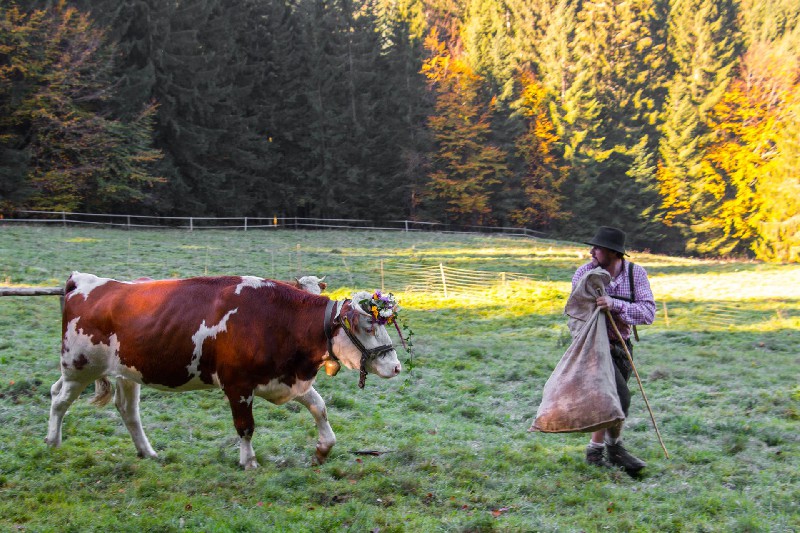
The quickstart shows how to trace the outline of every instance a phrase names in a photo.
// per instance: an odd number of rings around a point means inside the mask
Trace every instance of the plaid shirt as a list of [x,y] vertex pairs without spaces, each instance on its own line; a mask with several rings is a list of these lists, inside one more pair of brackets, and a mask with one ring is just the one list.
[[[630,325],[647,324],[652,324],[655,317],[655,303],[654,298],[645,269],[639,265],[633,264],[633,281],[635,288],[635,302],[629,302],[632,294],[629,279],[628,262],[623,259],[621,273],[606,286],[607,295],[612,296],[613,304],[611,309],[612,317],[624,339],[629,339],[631,332]],[[583,276],[598,265],[592,261],[577,269],[572,280],[572,290]],[[613,340],[617,337],[609,323],[608,328],[609,339]],[[617,298],[626,298],[622,300]]]

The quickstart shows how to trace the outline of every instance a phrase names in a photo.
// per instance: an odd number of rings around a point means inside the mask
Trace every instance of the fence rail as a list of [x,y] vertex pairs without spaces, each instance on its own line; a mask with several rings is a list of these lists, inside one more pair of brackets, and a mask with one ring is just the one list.
[[499,226],[464,225],[410,220],[375,220],[363,219],[292,217],[189,217],[113,214],[105,214],[53,211],[19,210],[10,217],[0,218],[0,224],[23,223],[32,223],[70,225],[88,225],[114,227],[129,229],[150,229],[159,228],[182,229],[190,231],[208,229],[257,230],[292,229],[335,229],[401,231],[409,232],[430,231],[449,233],[489,233],[523,237],[548,238],[547,234],[526,228]]

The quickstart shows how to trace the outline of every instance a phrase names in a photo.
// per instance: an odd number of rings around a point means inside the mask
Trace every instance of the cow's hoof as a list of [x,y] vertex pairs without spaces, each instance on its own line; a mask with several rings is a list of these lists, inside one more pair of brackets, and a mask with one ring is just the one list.
[[312,465],[316,466],[324,464],[327,460],[331,448],[322,448],[318,445],[314,456],[312,459]]
[[245,471],[246,470],[254,470],[258,468],[259,464],[255,458],[252,458],[242,465]]
[[158,457],[157,453],[153,451],[154,452],[137,452],[138,457],[144,459],[158,459]]

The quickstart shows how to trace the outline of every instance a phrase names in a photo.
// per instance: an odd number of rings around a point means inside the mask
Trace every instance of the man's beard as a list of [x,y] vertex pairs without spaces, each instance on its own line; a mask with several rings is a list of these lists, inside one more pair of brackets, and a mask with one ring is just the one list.
[[600,267],[607,270],[611,266],[612,262],[611,258],[607,258],[603,261],[602,262],[596,258],[592,258],[597,267]]

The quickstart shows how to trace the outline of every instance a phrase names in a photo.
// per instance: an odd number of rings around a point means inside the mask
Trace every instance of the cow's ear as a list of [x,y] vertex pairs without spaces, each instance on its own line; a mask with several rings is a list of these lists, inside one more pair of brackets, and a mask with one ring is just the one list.
[[327,287],[327,283],[321,282],[319,282],[319,286],[321,290],[325,290]]

